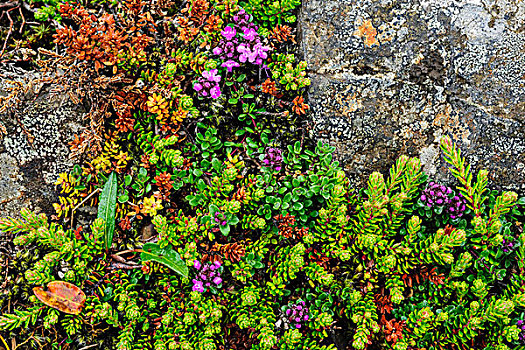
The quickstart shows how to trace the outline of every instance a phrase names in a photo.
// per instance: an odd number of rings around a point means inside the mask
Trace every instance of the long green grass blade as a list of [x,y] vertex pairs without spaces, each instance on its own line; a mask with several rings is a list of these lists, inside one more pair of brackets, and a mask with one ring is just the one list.
[[106,253],[110,248],[112,244],[115,227],[115,219],[117,195],[117,178],[116,173],[112,172],[109,177],[103,188],[100,198],[98,209],[98,218],[104,219],[105,227],[105,231],[104,238]]

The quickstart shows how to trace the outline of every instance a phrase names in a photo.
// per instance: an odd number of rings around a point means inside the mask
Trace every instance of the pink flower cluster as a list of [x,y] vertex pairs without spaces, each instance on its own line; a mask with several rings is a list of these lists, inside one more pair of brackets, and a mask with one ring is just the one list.
[[280,149],[274,148],[267,148],[266,151],[265,157],[263,160],[263,162],[265,166],[274,168],[275,171],[280,171],[281,169],[282,157],[282,152]]
[[216,99],[221,95],[221,91],[218,83],[221,81],[221,76],[217,75],[217,69],[213,69],[211,70],[202,72],[202,75],[194,85],[193,87],[195,91],[197,91],[201,96],[206,97],[210,97]]
[[445,207],[449,214],[451,219],[455,219],[461,217],[466,210],[466,206],[464,198],[461,194],[451,197],[452,189],[444,185],[439,184],[434,182],[430,182],[427,187],[423,192],[420,198],[423,203],[428,207],[431,208],[435,206],[445,206]]
[[224,214],[225,213],[217,212],[216,212],[214,216],[214,220],[217,225],[224,226],[227,224],[226,217]]
[[223,37],[218,46],[213,49],[213,53],[221,58],[224,62],[221,66],[227,68],[227,72],[232,72],[234,67],[240,67],[240,63],[244,63],[249,62],[258,65],[263,65],[263,60],[268,57],[267,51],[271,48],[263,45],[257,32],[258,27],[251,22],[251,16],[242,9],[233,17],[233,22],[224,29],[221,33]]
[[219,287],[221,286],[223,280],[220,276],[221,266],[220,262],[216,261],[212,264],[208,264],[202,265],[198,260],[194,260],[194,268],[198,270],[196,277],[192,280],[193,284],[192,291],[195,291],[203,293],[209,289]]
[[298,301],[297,304],[293,305],[286,310],[286,315],[288,320],[291,324],[295,324],[296,329],[297,328],[301,328],[302,324],[300,324],[309,320],[309,316],[308,313],[309,311],[304,301]]

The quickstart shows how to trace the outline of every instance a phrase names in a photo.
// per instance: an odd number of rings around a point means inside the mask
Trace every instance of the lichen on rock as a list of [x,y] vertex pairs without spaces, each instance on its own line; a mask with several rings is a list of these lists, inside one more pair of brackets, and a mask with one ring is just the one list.
[[[69,157],[69,143],[82,126],[82,118],[84,111],[81,106],[75,106],[67,97],[52,93],[53,86],[33,88],[30,86],[22,100],[14,111],[6,111],[0,115],[0,123],[5,127],[5,131],[0,137],[0,171],[2,172],[0,210],[6,216],[19,216],[19,210],[24,207],[41,210],[49,214],[55,213],[51,205],[56,200],[57,194],[54,189],[54,185],[59,173],[69,170],[73,166],[73,162]],[[9,80],[27,84],[26,74],[31,74],[35,79],[38,73],[33,72],[29,73],[18,69],[11,69],[4,67],[3,73],[10,71]],[[6,78],[0,85],[5,89],[10,84]]]
[[301,49],[311,71],[312,87],[309,94],[315,125],[313,134],[337,147],[337,155],[354,182],[363,182],[372,170],[386,171],[400,154],[416,155],[428,162],[431,157],[435,164],[427,164],[427,170],[439,180],[450,180],[444,160],[432,156],[442,135],[449,135],[461,146],[474,169],[490,169],[492,187],[525,190],[525,171],[521,160],[525,154],[525,56],[522,51],[525,41],[523,26],[525,19],[525,5],[510,0],[481,2],[476,0],[452,1],[420,0],[387,1],[355,0],[306,0],[303,5],[300,21],[302,37]]

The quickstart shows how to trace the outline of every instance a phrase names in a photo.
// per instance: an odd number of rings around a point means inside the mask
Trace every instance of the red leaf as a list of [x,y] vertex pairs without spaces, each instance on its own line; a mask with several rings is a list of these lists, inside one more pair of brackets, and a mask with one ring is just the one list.
[[48,290],[46,291],[41,287],[34,287],[33,291],[36,297],[43,303],[62,312],[70,314],[79,314],[83,308],[86,297],[83,291],[75,285],[64,281],[54,281],[47,284]]

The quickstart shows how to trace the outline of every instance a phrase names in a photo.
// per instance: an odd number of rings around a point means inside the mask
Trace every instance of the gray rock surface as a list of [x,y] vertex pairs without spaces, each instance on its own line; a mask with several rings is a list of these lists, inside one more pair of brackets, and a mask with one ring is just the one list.
[[[24,207],[49,214],[55,214],[52,204],[59,199],[54,185],[59,173],[66,171],[72,167],[73,163],[69,158],[69,152],[68,143],[79,130],[82,122],[83,110],[73,105],[66,97],[51,93],[53,86],[30,86],[16,110],[0,113],[0,217],[11,216],[18,217],[20,209]],[[37,73],[24,72],[12,67],[2,66],[0,70],[0,96],[7,96],[13,81],[23,82],[24,77],[28,78],[25,83],[37,77]]]
[[445,181],[451,180],[439,150],[439,141],[442,135],[451,135],[475,169],[489,168],[492,187],[525,191],[525,1],[518,0],[304,0],[300,20],[301,52],[308,64],[312,86],[309,93],[309,103],[313,110],[315,126],[314,133],[337,148],[337,156],[354,182],[361,184],[374,169],[385,173],[399,155],[419,156],[429,176]]

